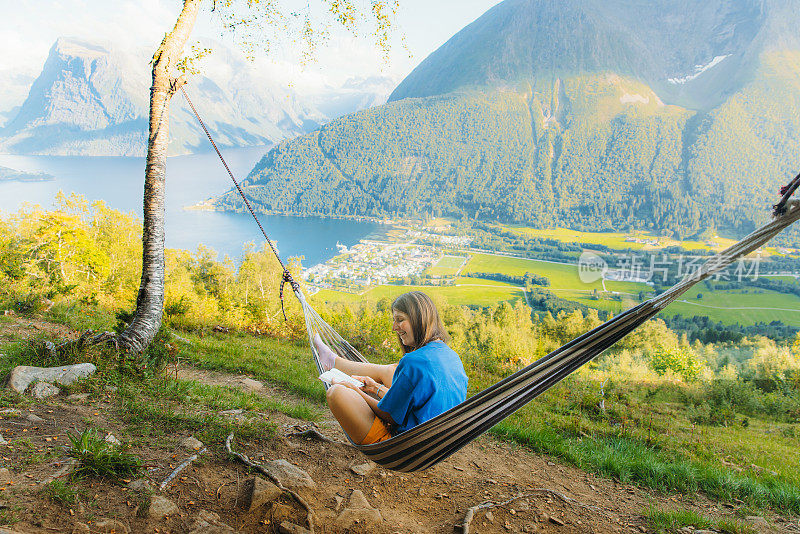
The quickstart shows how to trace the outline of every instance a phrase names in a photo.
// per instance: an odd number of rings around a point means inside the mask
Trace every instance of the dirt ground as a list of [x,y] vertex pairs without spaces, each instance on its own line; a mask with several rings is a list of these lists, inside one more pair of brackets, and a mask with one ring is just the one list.
[[[246,480],[254,476],[247,467],[228,456],[221,443],[207,443],[209,450],[159,492],[158,485],[191,453],[178,445],[190,434],[176,432],[153,440],[125,424],[116,409],[112,392],[86,399],[56,395],[20,412],[0,411],[0,432],[7,443],[0,445],[1,465],[9,469],[11,479],[0,483],[0,517],[17,520],[7,527],[21,533],[85,532],[80,524],[88,525],[91,532],[112,532],[96,526],[106,518],[117,519],[131,532],[190,533],[201,510],[214,511],[226,524],[243,533],[278,532],[282,519],[304,525],[302,509],[289,499],[248,512],[242,506],[242,490]],[[257,462],[284,458],[309,473],[318,488],[303,494],[316,515],[315,533],[341,532],[333,523],[353,490],[361,490],[371,506],[380,510],[382,522],[356,524],[349,532],[390,533],[453,533],[469,508],[484,502],[502,502],[523,495],[508,504],[476,511],[470,532],[587,533],[648,532],[642,512],[652,505],[662,508],[688,508],[708,517],[741,519],[737,504],[712,502],[700,495],[689,497],[663,495],[595,476],[484,435],[436,467],[414,474],[397,473],[375,466],[364,476],[350,469],[369,462],[348,444],[342,431],[332,420],[320,423],[319,431],[333,441],[327,442],[290,435],[310,425],[281,414],[263,414],[279,424],[279,437],[246,442],[234,441],[234,448]],[[163,495],[177,504],[180,513],[155,522],[144,514],[149,494],[127,488],[125,482],[89,479],[73,484],[81,492],[77,503],[64,505],[50,501],[42,490],[66,463],[67,430],[81,431],[88,426],[105,428],[130,447],[145,462],[145,476],[155,488],[154,495]],[[752,523],[758,532],[800,532],[797,518],[785,518],[764,511],[764,521]],[[238,388],[244,378],[183,367],[178,376]],[[49,328],[45,325],[19,326],[34,331]],[[29,420],[29,413],[38,416],[43,421]],[[276,394],[269,386],[261,393]]]

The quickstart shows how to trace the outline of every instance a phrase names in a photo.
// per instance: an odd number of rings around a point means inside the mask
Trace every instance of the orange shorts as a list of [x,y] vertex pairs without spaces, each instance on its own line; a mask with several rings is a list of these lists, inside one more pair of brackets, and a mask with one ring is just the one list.
[[380,417],[375,417],[373,424],[363,441],[362,444],[371,444],[381,442],[391,438],[391,434],[388,426]]

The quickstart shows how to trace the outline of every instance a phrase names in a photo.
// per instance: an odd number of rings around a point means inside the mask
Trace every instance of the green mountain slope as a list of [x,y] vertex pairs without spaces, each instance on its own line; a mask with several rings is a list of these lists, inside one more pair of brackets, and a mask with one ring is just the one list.
[[[612,44],[621,29],[591,0],[568,0],[562,7],[580,22],[584,40],[575,45],[576,31],[556,42],[528,42],[550,34],[554,39],[569,28],[550,0],[507,0],[466,28],[434,54],[400,85],[388,104],[333,121],[312,134],[283,143],[271,150],[244,182],[259,209],[287,213],[386,216],[430,214],[596,229],[654,228],[688,236],[710,226],[742,233],[763,222],[780,186],[800,164],[800,50],[790,32],[780,31],[785,1],[737,2],[738,11],[725,2],[711,2],[717,9],[699,6],[695,17],[717,25],[703,33],[689,12],[679,17],[673,8],[665,34],[685,23],[686,43],[679,46],[680,35],[665,39],[663,58],[654,59],[653,36]],[[646,78],[679,73],[676,64],[713,56],[689,76],[650,84]],[[497,45],[494,56],[483,57],[472,43],[485,34],[510,41],[505,49]],[[531,51],[520,64],[521,45],[514,35],[554,61],[561,57],[558,69],[541,67]],[[438,82],[420,85],[418,71],[428,72],[432,63],[443,69]],[[241,202],[232,191],[215,200],[219,209],[241,209]],[[446,52],[455,41],[474,53],[451,62]],[[544,30],[522,32],[519,19],[503,13],[526,13],[524,24],[539,24]],[[641,0],[613,0],[647,12],[655,5]],[[446,76],[460,65],[472,73],[470,79]],[[681,86],[672,93],[654,88],[666,85]],[[631,26],[637,14],[622,10],[626,19]],[[427,96],[397,98],[416,92]]]

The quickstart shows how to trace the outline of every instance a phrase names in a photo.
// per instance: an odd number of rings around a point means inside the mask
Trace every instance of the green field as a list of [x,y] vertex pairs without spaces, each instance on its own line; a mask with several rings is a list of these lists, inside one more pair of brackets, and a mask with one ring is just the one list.
[[464,305],[487,306],[497,304],[504,301],[514,301],[518,299],[524,299],[522,289],[512,285],[503,283],[477,279],[459,278],[457,286],[450,286],[382,285],[371,288],[360,294],[355,294],[323,289],[314,295],[313,299],[329,302],[338,302],[351,303],[366,300],[377,301],[383,298],[393,299],[405,292],[416,290],[423,291],[435,299],[441,299],[451,305]]
[[[553,239],[567,243],[588,243],[604,245],[617,250],[631,249],[636,250],[653,250],[673,246],[680,246],[688,250],[707,250],[712,249],[705,242],[692,240],[679,241],[671,238],[657,236],[644,232],[583,232],[564,228],[544,229],[538,229],[521,226],[501,225],[501,229],[513,232],[529,237],[536,237],[546,239]],[[709,242],[716,244],[715,249],[720,249],[732,245],[736,240],[719,237],[709,238]],[[659,245],[652,245],[630,241],[625,241],[630,238],[636,238],[650,241],[657,240]]]
[[444,255],[440,260],[427,271],[430,274],[434,276],[451,276],[456,274],[465,262],[468,259],[464,256]]
[[[665,314],[687,316],[704,315],[715,321],[719,321],[725,324],[735,324],[749,325],[759,322],[781,321],[785,324],[800,328],[800,298],[793,295],[766,290],[751,289],[746,293],[740,290],[711,291],[701,285],[691,289],[666,309]],[[701,299],[697,298],[698,294],[704,295]]]
[[[486,254],[473,254],[471,259],[462,271],[463,276],[472,273],[500,273],[517,276],[521,276],[528,272],[547,277],[551,285],[545,289],[556,290],[590,291],[596,289],[603,292],[603,283],[599,280],[588,284],[579,279],[577,265],[572,265],[552,262]],[[637,293],[642,290],[649,291],[650,287],[645,284],[628,282],[606,281],[605,290],[629,293]]]

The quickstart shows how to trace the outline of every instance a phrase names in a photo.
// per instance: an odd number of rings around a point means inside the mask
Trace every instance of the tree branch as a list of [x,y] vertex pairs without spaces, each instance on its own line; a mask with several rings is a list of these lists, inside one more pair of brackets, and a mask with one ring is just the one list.
[[610,519],[610,517],[601,508],[583,503],[556,491],[544,488],[536,488],[527,493],[520,494],[508,500],[501,502],[486,501],[482,503],[469,508],[466,513],[461,525],[457,525],[463,534],[469,534],[470,525],[476,512],[482,509],[501,507],[505,506],[517,500],[537,494],[543,493],[557,497],[568,504],[585,508],[598,513]]

